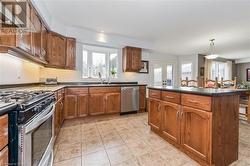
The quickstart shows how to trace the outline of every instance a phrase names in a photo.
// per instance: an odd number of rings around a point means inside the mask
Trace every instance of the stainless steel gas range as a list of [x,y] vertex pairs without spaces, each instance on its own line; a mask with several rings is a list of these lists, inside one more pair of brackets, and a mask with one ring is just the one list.
[[55,108],[55,97],[53,92],[45,91],[7,91],[3,92],[0,92],[0,101],[1,105],[16,104],[16,106],[9,114],[9,165],[32,166],[45,166],[52,165],[53,161],[53,155],[54,133],[54,120],[53,115]]

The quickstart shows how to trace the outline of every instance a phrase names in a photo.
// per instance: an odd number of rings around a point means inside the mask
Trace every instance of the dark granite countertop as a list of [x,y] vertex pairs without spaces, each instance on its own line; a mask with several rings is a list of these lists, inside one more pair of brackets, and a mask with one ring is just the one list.
[[114,82],[110,84],[105,83],[103,84],[96,82],[89,83],[83,82],[64,82],[66,83],[61,83],[54,85],[36,84],[35,85],[21,86],[20,85],[18,86],[13,85],[7,86],[0,88],[0,91],[13,90],[21,90],[30,91],[41,90],[52,91],[56,91],[66,87],[116,87],[133,86],[146,86],[146,84],[139,84],[136,82]]
[[202,88],[184,87],[180,87],[162,86],[151,86],[147,88],[149,89],[153,89],[167,91],[177,92],[184,93],[200,95],[207,96],[216,96],[229,95],[236,94],[242,92],[247,91],[249,90],[237,89],[236,90],[230,89],[218,89],[206,88]]

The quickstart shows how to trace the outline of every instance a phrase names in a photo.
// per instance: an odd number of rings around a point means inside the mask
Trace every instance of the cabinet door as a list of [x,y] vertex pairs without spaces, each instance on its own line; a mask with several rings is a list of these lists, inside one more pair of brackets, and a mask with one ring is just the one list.
[[175,142],[175,143],[179,143],[180,141],[180,121],[178,117],[180,109],[180,105],[166,102],[162,102],[161,105],[161,112],[162,120],[161,129],[164,136],[165,137]]
[[97,94],[90,94],[89,99],[89,114],[91,115],[104,114],[105,112],[105,104],[104,100],[105,94],[103,93],[99,93]]
[[64,119],[64,99],[62,98],[59,104],[60,104],[60,108],[59,106],[60,110],[59,108],[60,112],[60,115],[59,120],[60,118],[59,122],[60,128],[62,126]]
[[49,35],[49,39],[47,48],[48,50],[47,60],[49,64],[49,66],[56,67],[64,68],[65,66],[65,51],[66,41],[64,37],[58,34],[51,32]]
[[0,151],[0,166],[7,166],[8,164],[8,147],[5,147],[4,149]]
[[74,38],[67,38],[66,47],[67,51],[66,49],[66,68],[71,69],[75,69],[76,58],[75,55],[76,46],[76,42]]
[[146,107],[146,87],[144,86],[140,86],[139,91],[139,106],[140,112],[144,112]]
[[141,68],[141,48],[133,48],[132,55],[132,67],[131,65],[132,70],[138,72]]
[[107,93],[105,97],[106,105],[106,113],[120,113],[121,105],[120,93]]
[[88,115],[88,101],[89,95],[87,94],[82,94],[78,95],[78,117],[83,117]]
[[161,120],[160,104],[160,101],[153,99],[149,99],[149,112],[148,116],[149,114],[148,120],[149,118],[149,125],[152,125],[150,126],[157,130],[160,130]]
[[181,115],[182,116],[181,123],[181,143],[183,147],[183,148],[209,163],[211,163],[211,143],[212,117],[212,113],[184,106],[182,111],[183,111]]
[[57,136],[59,132],[60,128],[60,101],[58,101],[55,106],[54,119],[54,132],[55,136]]
[[35,56],[40,57],[41,53],[41,42],[42,24],[39,18],[34,9],[32,10],[31,11],[31,18],[32,24],[31,26],[33,30],[32,37],[32,43],[33,53]]
[[77,116],[77,100],[78,96],[76,95],[65,95],[64,110],[64,118],[67,119],[76,118]]
[[28,18],[26,24],[28,29],[27,32],[21,33],[23,34],[19,34],[16,36],[16,40],[17,46],[18,47],[25,51],[29,53],[31,53],[32,50],[31,45],[32,36],[31,29],[31,8],[30,4],[26,3],[27,6],[26,11],[26,15],[27,13],[26,17]]

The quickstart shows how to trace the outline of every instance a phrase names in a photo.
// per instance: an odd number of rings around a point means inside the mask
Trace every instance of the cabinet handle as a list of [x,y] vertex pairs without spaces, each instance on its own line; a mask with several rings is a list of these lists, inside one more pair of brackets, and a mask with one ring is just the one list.
[[196,104],[200,102],[196,101],[188,100],[188,102]]
[[177,111],[176,116],[176,120],[180,119],[179,118],[179,115],[180,111]]
[[182,110],[181,113],[180,117],[182,118],[184,113],[183,112]]

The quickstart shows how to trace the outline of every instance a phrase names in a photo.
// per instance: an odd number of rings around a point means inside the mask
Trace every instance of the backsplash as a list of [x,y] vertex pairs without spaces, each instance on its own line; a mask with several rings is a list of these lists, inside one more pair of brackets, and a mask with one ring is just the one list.
[[39,82],[40,68],[40,66],[39,65],[28,62],[7,54],[0,53],[0,85],[9,84],[32,83],[38,82]]

